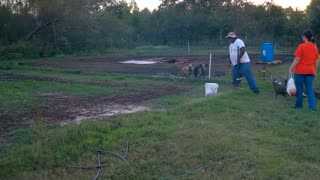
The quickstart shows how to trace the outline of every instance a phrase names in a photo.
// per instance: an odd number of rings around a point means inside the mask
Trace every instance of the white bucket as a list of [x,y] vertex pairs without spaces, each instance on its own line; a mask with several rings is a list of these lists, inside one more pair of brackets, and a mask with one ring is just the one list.
[[205,83],[205,96],[214,95],[218,93],[218,86],[219,88],[218,84],[214,83]]

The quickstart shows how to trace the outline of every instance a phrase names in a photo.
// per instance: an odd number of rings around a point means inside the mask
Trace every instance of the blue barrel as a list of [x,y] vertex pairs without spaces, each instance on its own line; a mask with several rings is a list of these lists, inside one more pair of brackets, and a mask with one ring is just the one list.
[[261,46],[261,52],[260,50],[261,56],[261,60],[264,62],[273,62],[274,58],[274,47],[273,43],[262,43]]

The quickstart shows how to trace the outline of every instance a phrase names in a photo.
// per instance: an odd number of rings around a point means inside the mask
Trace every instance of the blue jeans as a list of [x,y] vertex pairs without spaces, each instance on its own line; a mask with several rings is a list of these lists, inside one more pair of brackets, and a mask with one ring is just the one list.
[[316,77],[312,74],[294,74],[294,80],[296,88],[296,99],[295,108],[302,108],[303,106],[303,88],[305,84],[305,87],[306,93],[308,100],[308,105],[309,109],[314,110],[316,110],[316,100],[313,85],[314,77]]
[[257,86],[253,75],[251,70],[250,63],[241,63],[238,65],[233,66],[232,71],[232,83],[234,87],[238,87],[240,85],[241,81],[242,80],[237,80],[238,77],[240,77],[244,76],[246,79],[250,88],[253,92],[258,93],[259,91],[258,87]]

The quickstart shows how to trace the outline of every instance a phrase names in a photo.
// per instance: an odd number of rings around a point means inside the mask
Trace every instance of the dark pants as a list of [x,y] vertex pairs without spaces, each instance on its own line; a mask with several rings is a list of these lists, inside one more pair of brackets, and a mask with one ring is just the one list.
[[[256,93],[260,92],[257,86],[253,75],[251,69],[250,63],[241,63],[238,65],[233,66],[232,71],[232,83],[234,87],[238,87],[242,81],[237,79],[240,75],[241,77],[243,76],[245,77],[251,90]],[[239,66],[241,67],[238,67]]]
[[296,102],[295,107],[298,108],[302,108],[303,106],[303,88],[305,84],[305,86],[306,93],[308,100],[308,105],[309,109],[314,110],[316,110],[316,100],[313,86],[314,76],[315,75],[309,74],[296,74],[295,73],[294,78],[296,89]]

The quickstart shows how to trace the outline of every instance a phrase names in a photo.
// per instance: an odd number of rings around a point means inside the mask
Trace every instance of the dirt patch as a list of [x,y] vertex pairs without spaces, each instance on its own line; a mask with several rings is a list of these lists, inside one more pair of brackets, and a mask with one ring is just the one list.
[[[170,85],[142,84],[147,87],[142,92],[128,93],[116,96],[102,96],[80,97],[72,96],[61,93],[43,92],[39,92],[38,95],[42,100],[40,104],[31,108],[27,108],[29,112],[24,112],[20,109],[11,109],[8,113],[0,115],[0,125],[1,135],[19,126],[26,126],[33,120],[40,118],[49,123],[54,123],[63,124],[75,121],[79,122],[84,119],[91,118],[101,118],[99,117],[114,115],[122,113],[128,113],[146,110],[153,108],[147,101],[165,96],[176,95],[186,92],[186,89],[178,86]],[[32,80],[48,81],[69,82],[69,81],[56,78],[41,77],[29,75],[19,75],[2,73],[1,80],[5,79],[14,81],[19,80],[34,79]],[[87,82],[91,84],[106,86],[110,85],[103,82],[94,82]],[[3,138],[0,138],[0,145],[1,142]]]
[[151,109],[151,105],[149,105],[143,102],[135,102],[127,97],[123,96],[117,96],[109,98],[107,97],[102,97],[80,98],[68,96],[59,96],[61,97],[50,98],[48,103],[43,107],[41,107],[41,114],[42,118],[49,122],[52,122],[64,125],[72,122],[76,122],[78,123],[85,119],[99,118],[109,116],[115,115],[123,113],[124,114]]
[[103,108],[99,107],[99,108],[96,107],[92,109],[84,109],[84,115],[80,115],[73,121],[66,121],[59,124],[64,125],[66,125],[72,122],[75,122],[79,124],[81,121],[91,119],[105,118],[105,117],[117,115],[122,114],[128,114],[136,112],[151,110],[152,108],[151,106],[145,105],[144,106],[140,105],[128,105],[114,104],[114,105]]
[[125,113],[134,112],[138,111],[151,109],[153,107],[146,102],[149,100],[154,99],[165,96],[172,95],[176,95],[186,91],[182,89],[172,86],[162,88],[154,86],[148,86],[153,88],[152,92],[147,90],[139,94],[128,94],[110,97],[87,97],[83,98],[68,96],[47,97],[47,101],[39,110],[41,115],[46,121],[51,122],[66,123],[64,122],[78,121],[82,120],[86,118],[93,118],[113,115],[121,113]]

